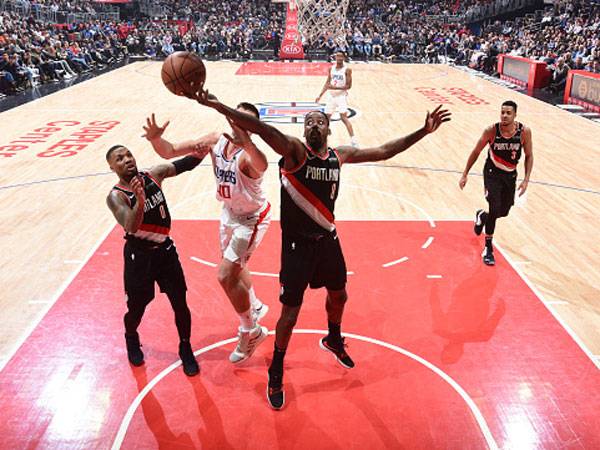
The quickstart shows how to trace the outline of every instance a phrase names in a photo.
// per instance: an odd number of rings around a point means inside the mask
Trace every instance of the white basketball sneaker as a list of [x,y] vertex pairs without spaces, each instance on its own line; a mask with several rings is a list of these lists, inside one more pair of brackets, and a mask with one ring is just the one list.
[[231,363],[236,364],[240,363],[250,358],[256,349],[268,336],[268,330],[265,326],[256,325],[251,331],[243,331],[240,329],[238,333],[239,340],[236,348],[230,355],[229,359]]

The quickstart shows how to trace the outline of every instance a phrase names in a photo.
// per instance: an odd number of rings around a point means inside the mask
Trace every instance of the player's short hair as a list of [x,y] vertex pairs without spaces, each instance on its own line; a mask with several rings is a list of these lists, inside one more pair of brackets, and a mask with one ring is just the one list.
[[510,100],[506,100],[508,101],[503,102],[501,106],[507,106],[512,107],[516,114],[517,110],[517,105],[514,101]]
[[119,144],[115,145],[114,145],[107,151],[106,155],[106,159],[108,162],[113,152],[120,148],[127,148],[123,145]]
[[327,114],[321,110],[314,110],[305,114],[304,118],[304,122],[306,122],[306,119],[308,115],[314,113],[318,113],[322,114],[327,122],[328,126],[330,123],[329,118]]
[[250,112],[256,116],[256,118],[260,119],[260,115],[259,111],[256,107],[256,106],[251,103],[247,102],[242,102],[238,104],[236,108],[241,108],[245,110]]

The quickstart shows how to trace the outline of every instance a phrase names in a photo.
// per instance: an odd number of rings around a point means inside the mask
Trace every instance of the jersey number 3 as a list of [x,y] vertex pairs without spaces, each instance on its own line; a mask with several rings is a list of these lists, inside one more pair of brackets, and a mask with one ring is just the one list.
[[230,198],[231,198],[230,186],[222,184],[220,185],[219,185],[217,190],[220,197],[229,199]]

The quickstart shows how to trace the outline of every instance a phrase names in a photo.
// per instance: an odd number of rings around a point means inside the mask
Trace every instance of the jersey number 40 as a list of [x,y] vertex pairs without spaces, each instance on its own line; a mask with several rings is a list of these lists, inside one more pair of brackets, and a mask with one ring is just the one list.
[[220,184],[217,189],[217,191],[220,197],[223,198],[227,198],[227,199],[231,198],[230,186],[224,184]]

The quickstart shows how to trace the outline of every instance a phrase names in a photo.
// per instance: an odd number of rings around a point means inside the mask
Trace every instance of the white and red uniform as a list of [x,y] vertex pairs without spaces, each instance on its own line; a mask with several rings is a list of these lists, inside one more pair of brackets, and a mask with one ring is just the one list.
[[269,226],[271,217],[269,203],[262,188],[263,177],[255,179],[247,176],[240,170],[239,161],[244,148],[237,148],[226,158],[225,151],[229,141],[222,135],[212,149],[211,154],[217,188],[216,198],[223,203],[220,230],[220,236],[221,250],[225,259],[245,265],[252,253],[262,240]]
[[[336,111],[342,114],[348,112],[347,98],[348,94],[348,90],[339,90],[329,90],[329,97],[325,109],[325,113],[329,115]],[[344,64],[339,70],[334,64],[330,71],[330,84],[335,87],[342,87],[346,86],[347,80],[347,68]]]

